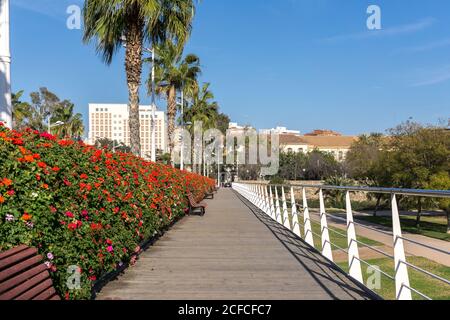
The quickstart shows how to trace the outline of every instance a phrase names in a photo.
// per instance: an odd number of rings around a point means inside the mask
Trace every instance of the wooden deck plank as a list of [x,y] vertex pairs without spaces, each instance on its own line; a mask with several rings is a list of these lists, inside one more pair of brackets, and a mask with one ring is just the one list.
[[259,299],[263,300],[298,299],[323,300],[334,299],[370,299],[369,295],[362,290],[344,274],[335,269],[326,259],[312,250],[302,241],[249,204],[232,190],[226,189],[219,191],[214,200],[209,201],[205,217],[189,216],[178,223],[147,251],[143,253],[136,266],[130,268],[121,276],[104,287],[96,298],[108,300],[145,299],[193,300],[198,299],[213,300],[222,299],[245,300]]

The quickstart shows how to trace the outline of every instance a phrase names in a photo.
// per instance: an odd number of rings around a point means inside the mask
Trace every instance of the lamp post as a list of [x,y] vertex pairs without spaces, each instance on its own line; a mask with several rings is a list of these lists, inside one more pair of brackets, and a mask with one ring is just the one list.
[[51,121],[51,116],[49,116],[48,121],[48,133],[51,134],[51,130],[52,128],[61,126],[65,124],[65,123],[61,121],[57,121],[56,123],[52,124],[51,125],[50,119]]
[[156,120],[155,122],[156,114],[156,108],[155,87],[155,49],[153,48],[151,49],[143,49],[147,51],[147,52],[150,51],[152,56],[152,67],[151,88],[152,93],[151,96],[152,102],[151,131],[151,160],[152,162],[156,162]]
[[9,9],[9,0],[1,0],[0,7],[0,122],[3,122],[8,128],[12,128],[12,110],[11,93],[10,70],[11,57],[10,52]]

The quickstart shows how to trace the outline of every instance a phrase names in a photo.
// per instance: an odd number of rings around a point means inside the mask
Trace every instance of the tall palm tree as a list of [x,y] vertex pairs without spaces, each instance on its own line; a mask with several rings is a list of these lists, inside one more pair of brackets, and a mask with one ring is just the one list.
[[[195,90],[192,99],[192,106],[187,109],[184,115],[183,121],[191,123],[190,129],[192,133],[194,123],[202,121],[203,125],[203,130],[205,131],[209,129],[217,127],[217,123],[219,116],[219,107],[217,102],[213,101],[214,95],[210,89],[210,83],[205,83],[200,90]],[[203,153],[202,158],[203,165],[203,169],[204,175],[206,171],[205,154]],[[203,152],[205,151],[205,142],[202,138],[202,148]],[[200,173],[200,166],[197,167],[197,172]]]
[[84,39],[86,43],[95,39],[97,52],[101,55],[105,63],[109,65],[112,61],[114,54],[126,43],[125,66],[128,88],[130,113],[129,117],[131,150],[134,154],[140,155],[139,89],[141,82],[143,46],[147,43],[156,44],[167,38],[172,40],[179,48],[183,47],[190,34],[195,10],[194,0],[86,0],[84,7],[84,24],[85,28]]
[[174,42],[169,40],[156,47],[155,71],[156,89],[157,93],[164,96],[167,101],[168,133],[169,143],[169,154],[173,150],[174,144],[172,137],[175,130],[175,120],[177,112],[177,93],[186,88],[195,87],[198,75],[201,73],[200,60],[195,54],[188,54],[183,59],[182,51]]

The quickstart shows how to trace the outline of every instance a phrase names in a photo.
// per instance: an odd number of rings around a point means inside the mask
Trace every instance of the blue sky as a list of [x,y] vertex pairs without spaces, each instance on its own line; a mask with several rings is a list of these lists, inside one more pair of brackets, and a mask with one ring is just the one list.
[[[195,53],[201,57],[203,69],[202,81],[209,81],[223,112],[229,114],[233,121],[265,128],[281,125],[306,132],[316,129],[332,129],[347,134],[381,132],[410,118],[423,123],[435,124],[441,119],[448,119],[450,115],[450,2],[446,0],[370,0],[203,0],[199,6],[191,39],[185,53]],[[27,95],[41,86],[46,86],[61,98],[73,101],[86,120],[88,103],[127,103],[127,91],[123,63],[123,52],[117,55],[111,66],[104,65],[92,46],[82,45],[82,30],[70,30],[66,28],[66,8],[72,4],[81,4],[82,0],[11,0],[12,91],[24,89]],[[382,14],[382,31],[369,31],[366,26],[367,8],[371,4],[380,5]],[[142,91],[142,103],[149,103],[149,98]],[[160,101],[159,107],[165,110],[165,101]],[[144,72],[145,79],[148,73],[147,67]]]

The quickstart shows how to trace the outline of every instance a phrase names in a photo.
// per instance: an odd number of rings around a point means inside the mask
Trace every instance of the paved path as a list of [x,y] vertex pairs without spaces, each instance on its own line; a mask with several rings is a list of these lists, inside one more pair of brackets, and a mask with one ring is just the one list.
[[[420,245],[412,243],[413,242],[404,241],[405,250],[407,254],[423,257],[450,267],[450,255],[424,247]],[[381,243],[385,246],[383,251],[393,255],[393,236],[378,231],[372,230],[356,225],[356,232],[358,236],[362,236],[376,241]],[[450,242],[410,233],[403,232],[403,237],[413,240],[444,251],[450,251]],[[371,228],[385,232],[393,233],[391,229],[372,223],[360,220],[356,220],[357,223],[368,226]],[[346,230],[346,222],[329,216],[328,221],[331,226]],[[316,211],[312,211],[311,214],[313,219],[320,222],[320,214]]]
[[98,295],[97,299],[195,299],[215,300],[220,299],[246,300],[251,299],[273,300],[288,299],[368,299],[372,297],[362,290],[343,273],[299,239],[244,200],[230,189],[219,190],[216,199],[208,202],[207,214],[203,217],[189,216],[178,223],[153,246],[143,254],[135,266],[129,269],[116,280],[109,283]]

